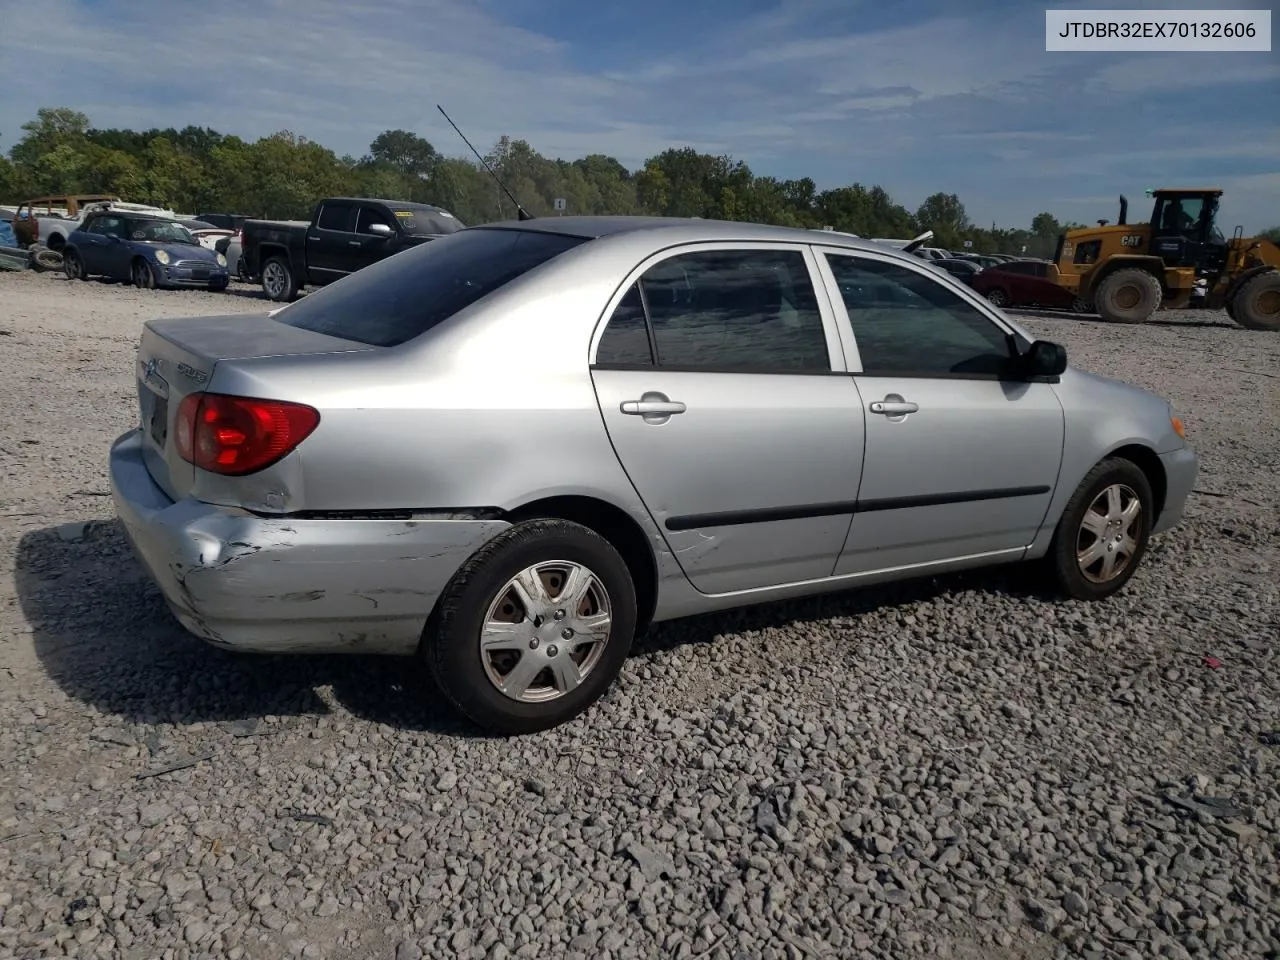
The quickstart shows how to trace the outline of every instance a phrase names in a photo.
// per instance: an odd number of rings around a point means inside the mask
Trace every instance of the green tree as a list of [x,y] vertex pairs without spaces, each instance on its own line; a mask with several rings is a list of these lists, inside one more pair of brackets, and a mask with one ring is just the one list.
[[920,231],[933,230],[934,236],[932,243],[946,248],[962,246],[962,237],[970,229],[971,225],[963,204],[955,194],[935,193],[927,198],[918,209],[915,216],[915,228]]
[[429,174],[441,157],[432,144],[423,138],[409,131],[397,129],[382,132],[370,143],[370,155],[373,160],[383,162],[406,174]]

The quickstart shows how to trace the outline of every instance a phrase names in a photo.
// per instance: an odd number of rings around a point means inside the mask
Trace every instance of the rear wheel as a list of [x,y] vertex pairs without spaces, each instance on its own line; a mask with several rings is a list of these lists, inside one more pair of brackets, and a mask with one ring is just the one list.
[[1104,278],[1097,291],[1096,306],[1100,315],[1107,321],[1122,323],[1144,323],[1157,311],[1164,297],[1160,282],[1155,276],[1137,267],[1118,270]]
[[131,270],[131,278],[134,286],[140,289],[155,289],[157,285],[156,277],[150,265],[144,259],[138,259],[133,262]]
[[1280,331],[1280,271],[1273,270],[1254,277],[1245,283],[1233,298],[1231,305],[1233,309],[1229,313],[1238,324],[1248,329],[1266,331]]
[[1130,461],[1120,458],[1109,458],[1096,465],[1084,478],[1067,504],[1056,530],[1046,559],[1057,585],[1067,596],[1081,600],[1102,600],[1120,590],[1133,575],[1145,552],[1153,521],[1153,498],[1149,482],[1140,468]]
[[1079,314],[1084,314],[1091,313],[1093,309],[1092,305],[1081,297],[1077,296],[1073,298],[1071,306],[1072,311]]
[[282,258],[272,257],[263,265],[261,284],[264,292],[269,299],[279,302],[288,302],[296,298],[298,291],[298,284],[289,266]]
[[999,308],[1003,308],[1009,305],[1010,299],[1006,291],[1000,288],[994,288],[986,293],[986,299],[993,305]]
[[629,652],[635,628],[637,608],[634,587],[626,563],[610,543],[586,527],[556,518],[520,522],[485,545],[462,567],[441,596],[437,623],[429,626],[421,649],[439,686],[460,711],[483,728],[499,734],[531,733],[555,726],[576,717],[602,696],[616,678]]

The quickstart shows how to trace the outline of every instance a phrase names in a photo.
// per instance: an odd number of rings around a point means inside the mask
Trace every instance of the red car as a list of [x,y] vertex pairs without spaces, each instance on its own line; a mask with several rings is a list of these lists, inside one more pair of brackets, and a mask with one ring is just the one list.
[[969,285],[997,307],[1024,306],[1070,310],[1077,312],[1089,312],[1090,308],[1085,301],[1060,286],[1052,279],[1057,267],[1048,261],[1020,260],[988,267],[973,277]]

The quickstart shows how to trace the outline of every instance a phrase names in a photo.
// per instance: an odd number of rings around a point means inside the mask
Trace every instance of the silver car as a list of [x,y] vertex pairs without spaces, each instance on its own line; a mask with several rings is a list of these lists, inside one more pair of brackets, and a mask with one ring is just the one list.
[[701,220],[565,217],[474,227],[384,260],[268,315],[149,321],[136,357],[141,422],[110,450],[111,489],[125,530],[178,620],[195,635],[229,649],[278,652],[372,652],[423,656],[446,696],[482,727],[510,734],[547,728],[580,714],[615,680],[636,633],[655,621],[884,581],[1014,561],[1036,561],[1068,598],[1102,600],[1133,576],[1150,538],[1179,522],[1198,464],[1168,403],[1144,391],[1067,367],[1063,347],[1031,337],[966,287],[913,255],[833,233]]

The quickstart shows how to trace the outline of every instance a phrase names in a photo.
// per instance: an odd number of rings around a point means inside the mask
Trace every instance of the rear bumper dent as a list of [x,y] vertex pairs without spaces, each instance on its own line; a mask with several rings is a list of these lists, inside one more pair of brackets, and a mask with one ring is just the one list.
[[293,653],[339,652],[409,654],[416,649],[427,618],[448,581],[471,553],[510,525],[498,520],[304,520],[266,518],[190,499],[171,501],[151,478],[144,464],[140,429],[119,437],[110,452],[110,483],[116,511],[138,559],[157,584],[178,621],[193,634],[220,646],[254,652]]

